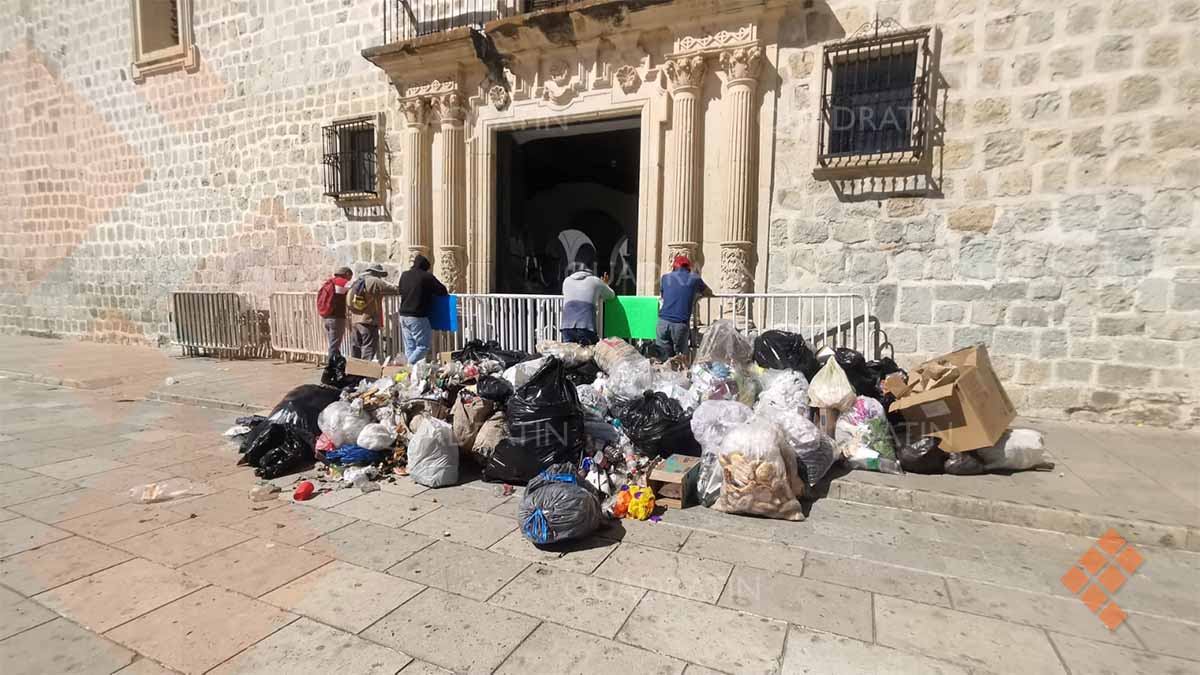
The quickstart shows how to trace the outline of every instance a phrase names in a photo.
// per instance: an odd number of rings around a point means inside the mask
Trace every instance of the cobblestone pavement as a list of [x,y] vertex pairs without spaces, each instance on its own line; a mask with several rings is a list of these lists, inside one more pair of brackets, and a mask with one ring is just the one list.
[[[662,523],[624,521],[569,549],[540,552],[522,539],[514,517],[519,495],[497,496],[493,487],[476,481],[432,491],[400,479],[369,495],[346,489],[304,504],[249,501],[252,471],[234,466],[236,451],[219,436],[234,413],[0,379],[0,673],[285,673],[336,670],[347,673],[509,672],[1060,673],[1190,673],[1200,671],[1200,554],[1138,543],[1145,563],[1114,596],[1130,618],[1111,632],[1059,579],[1095,541],[1087,537],[831,499],[816,501],[806,522],[792,523],[725,515],[701,508],[669,511]],[[202,495],[157,505],[130,504],[128,487],[176,476],[203,486]]]

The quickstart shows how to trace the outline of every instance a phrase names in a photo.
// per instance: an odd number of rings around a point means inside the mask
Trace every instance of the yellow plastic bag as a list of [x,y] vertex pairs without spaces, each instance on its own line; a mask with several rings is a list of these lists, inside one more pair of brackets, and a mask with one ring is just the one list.
[[655,507],[655,497],[653,491],[648,487],[631,486],[632,498],[629,503],[627,509],[627,517],[633,518],[639,520],[645,520],[649,519],[653,512]]

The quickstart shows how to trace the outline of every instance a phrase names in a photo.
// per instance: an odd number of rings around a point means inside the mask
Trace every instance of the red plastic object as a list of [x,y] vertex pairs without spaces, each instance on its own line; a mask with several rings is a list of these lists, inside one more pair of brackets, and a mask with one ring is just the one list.
[[304,481],[298,485],[293,495],[294,501],[305,501],[311,499],[314,493],[315,489],[314,485],[308,481]]

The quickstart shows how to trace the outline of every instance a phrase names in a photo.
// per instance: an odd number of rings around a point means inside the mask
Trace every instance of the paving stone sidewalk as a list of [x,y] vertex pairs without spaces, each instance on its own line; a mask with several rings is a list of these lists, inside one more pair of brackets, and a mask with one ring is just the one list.
[[[236,450],[219,436],[232,415],[228,411],[106,396],[99,392],[7,380],[0,394],[0,673],[281,673],[338,670],[349,673],[523,672],[784,673],[820,672],[977,673],[1180,673],[1200,671],[1200,600],[1196,585],[1200,553],[1139,544],[1145,562],[1116,596],[1130,619],[1112,632],[1058,581],[1094,540],[1079,536],[834,499],[818,500],[805,522],[795,523],[728,515],[701,508],[668,511],[662,523],[623,521],[576,545],[543,552],[522,539],[514,516],[520,495],[504,496],[470,476],[459,486],[432,491],[400,478],[367,495],[349,488],[306,503],[250,501],[251,471],[235,466]],[[192,480],[201,494],[153,506],[128,503],[129,486],[178,476]]]
[[[1098,537],[1110,527],[1117,527],[1134,542],[1200,551],[1200,462],[1195,461],[1200,433],[1124,426],[1021,420],[1022,424],[1042,430],[1057,464],[1054,471],[967,477],[846,473],[830,482],[828,496],[843,500]],[[237,411],[269,409],[293,386],[317,381],[319,374],[314,365],[267,360],[225,361],[203,358],[183,358],[172,350],[0,335],[0,375],[71,386],[111,396],[139,399],[144,398]]]

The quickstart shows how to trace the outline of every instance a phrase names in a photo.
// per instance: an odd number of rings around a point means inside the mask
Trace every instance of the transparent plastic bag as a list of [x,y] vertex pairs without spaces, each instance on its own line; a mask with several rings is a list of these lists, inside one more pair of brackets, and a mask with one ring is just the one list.
[[892,459],[896,457],[895,445],[891,429],[886,418],[886,413],[881,403],[870,397],[857,397],[853,406],[841,414],[835,426],[835,440],[839,447],[851,447],[850,451],[842,450],[848,456],[852,454],[854,448],[863,448],[873,452],[874,456]]
[[793,452],[798,463],[797,467],[801,477],[810,488],[815,486],[833,465],[837,458],[834,442],[804,415],[796,411],[788,411],[775,406],[768,405],[755,408],[756,415],[775,422],[784,433],[788,448]]
[[849,410],[854,406],[857,397],[855,391],[835,358],[829,358],[810,384],[808,391],[808,404],[813,407],[837,409],[844,412]]
[[730,431],[722,442],[718,459],[723,471],[723,482],[720,495],[713,505],[714,509],[729,513],[744,513],[795,521],[805,520],[795,489],[799,481],[793,453],[787,448],[784,433],[776,424],[768,420],[756,417]]
[[548,340],[537,343],[536,350],[542,356],[552,356],[559,359],[568,367],[574,367],[593,359],[593,347],[572,343],[566,343]]
[[616,363],[632,356],[640,356],[634,347],[620,338],[605,338],[593,347],[593,358],[600,369],[607,373]]
[[335,401],[325,408],[321,413],[318,419],[318,425],[321,431],[329,436],[336,447],[355,444],[362,429],[374,421],[369,416],[360,410],[355,410],[351,404],[343,401]]
[[442,487],[457,484],[459,469],[459,450],[450,424],[432,417],[427,417],[410,440],[407,453],[408,461],[407,468],[411,477],[416,483],[428,487]]
[[648,390],[652,389],[653,383],[653,370],[649,360],[635,353],[634,355],[615,363],[609,371],[609,377],[607,385],[611,399],[627,401],[639,398]]
[[753,360],[753,347],[749,340],[738,331],[731,320],[722,320],[714,323],[704,332],[704,336],[696,356],[696,363],[719,362],[736,365],[747,365]]
[[593,384],[585,384],[576,386],[577,395],[582,409],[585,414],[591,417],[602,418],[608,413],[610,405],[606,396]]
[[361,447],[377,451],[384,451],[389,450],[395,446],[397,438],[395,429],[380,423],[373,423],[365,426],[359,434],[356,444]]
[[755,406],[756,411],[767,405],[798,414],[805,411],[808,405],[808,395],[809,383],[801,372],[786,370],[766,370],[759,377],[759,381],[762,387],[762,391]]
[[742,424],[752,416],[753,412],[748,406],[736,401],[710,400],[700,404],[693,414],[691,421],[692,432],[702,448],[700,473],[698,480],[698,491],[701,501],[707,506],[711,506],[719,495],[723,477],[723,473],[718,459],[721,442],[730,430]]
[[164,502],[193,494],[199,494],[189,480],[182,478],[172,478],[161,482],[146,484],[134,487],[129,491],[130,499],[135,502],[144,504]]
[[1022,471],[1034,469],[1054,469],[1054,464],[1044,449],[1044,438],[1040,431],[1029,429],[1013,429],[1006,432],[994,446],[973,451],[983,463],[985,471]]

